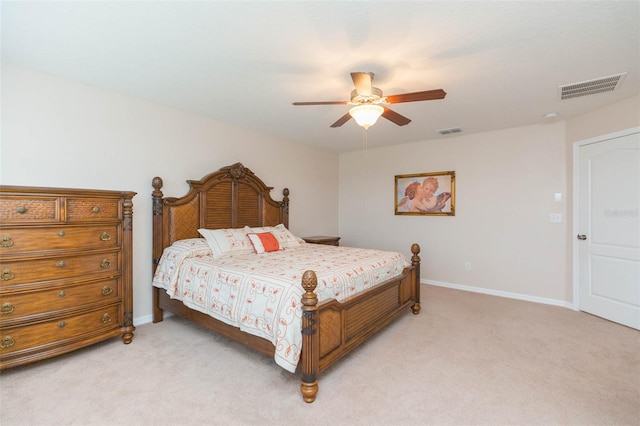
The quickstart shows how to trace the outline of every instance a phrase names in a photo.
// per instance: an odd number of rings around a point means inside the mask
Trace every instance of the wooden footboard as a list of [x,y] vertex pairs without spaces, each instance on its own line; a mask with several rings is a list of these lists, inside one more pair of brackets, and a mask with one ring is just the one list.
[[359,295],[340,302],[334,299],[317,305],[317,298],[314,292],[317,285],[317,277],[313,271],[306,271],[302,280],[302,285],[305,290],[302,300],[303,308],[302,327],[303,343],[300,363],[302,371],[301,392],[305,401],[309,403],[314,401],[318,390],[318,374],[358,346],[409,308],[417,315],[420,311],[420,286],[419,273],[420,269],[419,244],[413,244],[411,250],[413,254],[411,267],[405,269],[401,275]]

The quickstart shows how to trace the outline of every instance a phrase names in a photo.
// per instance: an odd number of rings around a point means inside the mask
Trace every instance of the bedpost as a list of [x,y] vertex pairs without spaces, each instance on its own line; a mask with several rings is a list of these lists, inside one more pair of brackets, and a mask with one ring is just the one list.
[[289,199],[288,197],[290,192],[288,188],[284,188],[283,191],[283,198],[281,206],[281,221],[285,226],[285,227],[289,228]]
[[418,315],[421,309],[420,300],[420,262],[421,260],[419,255],[420,251],[420,247],[418,243],[414,243],[411,247],[412,256],[411,261],[414,268],[413,275],[415,280],[412,284],[413,298],[415,302],[411,309],[412,309],[413,314]]
[[302,281],[302,285],[305,291],[302,297],[302,350],[301,354],[302,374],[300,389],[305,402],[310,403],[315,400],[318,389],[319,355],[319,339],[317,319],[317,306],[318,298],[314,291],[317,285],[317,277],[314,271],[308,270],[303,274]]
[[[153,232],[152,263],[152,273],[154,273],[160,260],[163,249],[163,194],[161,190],[163,183],[162,179],[159,177],[154,177],[152,181],[152,185],[154,189],[152,193],[153,223]],[[158,296],[159,288],[153,287],[153,323],[159,322],[163,320],[163,310],[159,309]]]
[[[123,263],[124,268],[122,275],[124,288],[130,290],[124,292],[124,331],[122,335],[122,339],[125,344],[131,343],[134,333],[135,327],[133,324],[133,277],[132,266],[130,262]],[[133,204],[132,200],[133,194],[124,198],[123,207],[123,217],[124,221],[123,232],[123,245],[125,253],[132,253],[133,237]]]

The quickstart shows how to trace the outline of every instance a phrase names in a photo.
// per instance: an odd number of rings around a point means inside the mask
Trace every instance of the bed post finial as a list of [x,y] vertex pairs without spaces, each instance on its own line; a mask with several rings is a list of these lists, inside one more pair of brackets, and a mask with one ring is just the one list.
[[314,271],[308,270],[303,274],[302,281],[302,286],[305,291],[302,297],[302,351],[301,355],[302,375],[300,389],[305,402],[310,403],[315,400],[318,390],[319,352],[319,336],[317,326],[317,322],[318,298],[314,291],[317,286],[317,277]]
[[161,190],[161,189],[163,185],[163,180],[159,177],[155,176],[152,180],[152,186],[154,190],[152,194],[152,198],[162,198],[163,194]]

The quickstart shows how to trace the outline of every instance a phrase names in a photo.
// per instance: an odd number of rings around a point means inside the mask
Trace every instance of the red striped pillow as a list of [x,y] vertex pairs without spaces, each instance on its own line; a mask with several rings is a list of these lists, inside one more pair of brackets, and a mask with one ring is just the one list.
[[278,241],[274,235],[270,232],[265,232],[263,233],[249,233],[247,234],[253,246],[256,253],[261,254],[267,252],[271,252],[280,250],[280,246]]

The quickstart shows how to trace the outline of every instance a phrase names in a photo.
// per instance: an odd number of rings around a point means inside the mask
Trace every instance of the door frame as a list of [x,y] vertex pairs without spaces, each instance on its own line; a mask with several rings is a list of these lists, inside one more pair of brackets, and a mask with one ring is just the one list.
[[573,143],[573,180],[572,184],[573,198],[573,212],[572,216],[573,220],[571,240],[572,238],[573,268],[572,274],[573,276],[573,310],[580,311],[579,288],[579,270],[578,241],[576,237],[580,231],[578,225],[578,197],[579,193],[578,188],[579,158],[578,159],[579,149],[583,146],[606,141],[607,140],[631,135],[636,133],[640,133],[640,126],[602,135],[579,141]]

